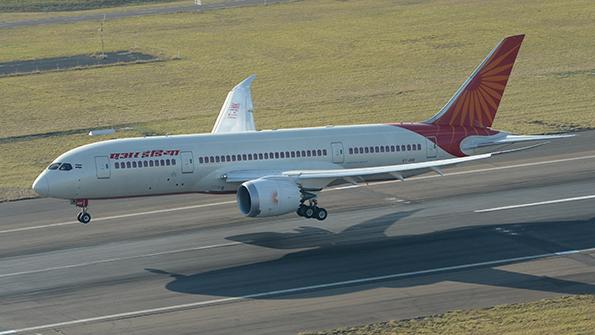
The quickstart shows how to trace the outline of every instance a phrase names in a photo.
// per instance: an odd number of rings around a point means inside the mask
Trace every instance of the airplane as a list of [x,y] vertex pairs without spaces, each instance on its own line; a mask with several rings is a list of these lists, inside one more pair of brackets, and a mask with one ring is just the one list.
[[77,218],[83,225],[92,221],[88,209],[89,200],[188,193],[207,193],[211,194],[234,193],[241,214],[250,217],[276,216],[294,212],[303,217],[324,220],[328,215],[327,210],[318,206],[320,190],[333,185],[405,178],[433,171],[440,174],[442,167],[488,158],[517,143],[544,141],[568,137],[573,135],[517,135],[492,129],[492,124],[522,42],[524,34],[504,38],[476,68],[439,112],[426,121],[415,123],[398,123],[332,126],[257,131],[254,123],[251,87],[254,76],[248,77],[229,92],[211,133],[201,134],[114,139],[80,146],[59,156],[34,180],[33,190],[43,196],[70,200],[72,204],[80,208]]

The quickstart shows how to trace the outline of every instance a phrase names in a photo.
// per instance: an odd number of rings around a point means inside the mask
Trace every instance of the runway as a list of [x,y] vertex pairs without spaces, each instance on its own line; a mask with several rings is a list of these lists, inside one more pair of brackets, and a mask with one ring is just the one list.
[[0,334],[200,334],[286,334],[393,319],[411,318],[459,309],[535,300],[551,296],[595,292],[595,130],[547,145],[445,170],[446,176],[427,175],[401,182],[387,182],[323,191],[320,204],[329,210],[329,217],[324,223],[288,215],[276,218],[252,219],[241,217],[232,196],[188,195],[91,202],[94,223],[86,226],[75,223],[75,210],[65,201],[39,199],[0,204]]
[[126,7],[122,7],[122,10],[101,12],[97,11],[90,13],[64,16],[60,15],[50,15],[44,18],[26,19],[8,22],[0,22],[0,29],[5,28],[15,28],[53,24],[64,24],[88,21],[99,21],[105,19],[111,20],[122,18],[152,15],[160,15],[191,12],[197,12],[240,7],[264,5],[270,5],[289,1],[287,0],[223,0],[215,3],[209,3],[199,6],[193,4],[189,5],[173,4],[156,7],[138,7],[132,6]]

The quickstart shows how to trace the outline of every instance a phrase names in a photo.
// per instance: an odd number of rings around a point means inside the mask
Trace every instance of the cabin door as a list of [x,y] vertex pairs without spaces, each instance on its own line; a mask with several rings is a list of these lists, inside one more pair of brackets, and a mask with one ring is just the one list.
[[344,161],[344,153],[343,144],[340,142],[333,142],[332,144],[331,142],[332,150],[332,157],[333,163],[343,163]]
[[426,140],[427,154],[427,158],[436,158],[437,156],[437,150],[436,137],[430,137],[427,139]]
[[193,173],[194,171],[194,167],[193,156],[192,152],[188,151],[184,151],[186,152],[181,152],[181,157],[182,165],[181,170],[182,168],[182,173]]
[[109,160],[107,156],[99,156],[95,157],[96,168],[96,172],[97,178],[101,179],[105,179],[110,178],[111,175],[110,166]]

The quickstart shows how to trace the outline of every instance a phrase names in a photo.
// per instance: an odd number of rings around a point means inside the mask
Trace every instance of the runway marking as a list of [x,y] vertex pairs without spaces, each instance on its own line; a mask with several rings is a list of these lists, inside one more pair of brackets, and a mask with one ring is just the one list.
[[557,256],[565,256],[567,255],[595,251],[595,247],[586,249],[569,250],[536,255],[473,263],[411,272],[393,274],[342,281],[264,292],[235,297],[231,297],[155,308],[134,311],[81,319],[11,330],[4,331],[0,331],[0,335],[16,334],[60,327],[96,322],[110,321],[178,311],[188,309],[217,305],[226,303],[237,302],[249,299],[260,298],[282,295],[300,293],[320,289],[326,289],[357,284],[362,284],[391,279],[396,279],[420,275],[434,274],[448,271],[470,269],[488,266],[502,265],[507,263],[534,260]]
[[[443,176],[451,176],[462,175],[509,169],[542,165],[573,161],[590,159],[595,158],[595,154],[587,156],[568,158],[546,161],[534,162],[480,169],[446,173]],[[92,219],[95,222],[144,215],[162,213],[190,209],[201,208],[229,204],[235,203],[235,201],[227,201],[225,202],[213,203],[182,207],[158,210],[125,214]],[[0,230],[0,234],[19,232],[46,228],[57,227],[66,225],[79,224],[78,220],[44,225],[4,230]],[[392,180],[388,181],[372,182],[366,184],[362,184],[343,186],[323,190],[323,192],[348,189],[369,186],[380,185],[398,182],[400,180]],[[420,180],[441,177],[438,175],[430,175],[408,178],[412,180]]]
[[[175,211],[209,207],[230,204],[236,203],[236,201],[227,201],[225,202],[211,203],[181,207],[149,211],[132,213],[96,218],[95,217],[92,222],[124,218],[137,216],[171,212]],[[10,233],[46,228],[53,227],[76,224],[81,224],[77,221],[69,221],[65,222],[43,225],[5,230],[0,231],[0,234]]]
[[211,249],[232,246],[242,244],[242,242],[229,242],[231,243],[226,243],[204,246],[173,250],[139,255],[115,258],[112,258],[82,263],[60,266],[45,268],[41,269],[17,272],[14,273],[0,274],[0,278],[10,277],[29,274],[51,271],[68,269],[87,266],[107,263],[134,259],[151,257],[172,254],[185,252]]
[[474,210],[475,213],[480,213],[497,211],[504,210],[520,208],[530,207],[551,204],[562,203],[567,202],[584,200],[591,199],[595,199],[595,195],[586,195],[588,196],[583,196],[568,198],[552,200],[539,202],[522,204],[505,206],[501,207],[491,208],[478,210]]

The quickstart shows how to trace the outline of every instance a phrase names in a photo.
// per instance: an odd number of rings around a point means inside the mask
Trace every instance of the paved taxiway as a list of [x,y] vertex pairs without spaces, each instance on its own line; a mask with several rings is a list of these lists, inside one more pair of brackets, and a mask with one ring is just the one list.
[[200,6],[194,5],[182,5],[178,4],[147,8],[139,7],[122,7],[122,10],[115,11],[111,10],[106,12],[96,11],[92,13],[65,16],[49,13],[47,17],[31,19],[27,19],[8,22],[0,22],[0,29],[5,28],[14,28],[54,24],[63,24],[87,21],[99,21],[105,19],[109,20],[130,17],[153,15],[157,15],[172,14],[186,12],[195,12],[249,6],[268,5],[290,1],[288,0],[224,0],[214,3],[208,3]]
[[240,216],[231,196],[192,195],[95,202],[90,203],[95,222],[87,227],[74,222],[75,211],[64,201],[42,199],[0,204],[0,333],[83,334],[196,334],[259,333],[280,334],[384,320],[415,317],[457,309],[533,300],[549,296],[579,293],[595,293],[595,136],[594,130],[541,147],[447,170],[446,177],[424,176],[404,182],[391,182],[324,192],[320,203],[329,210],[330,218],[322,223],[289,215],[278,218],[250,219]]

